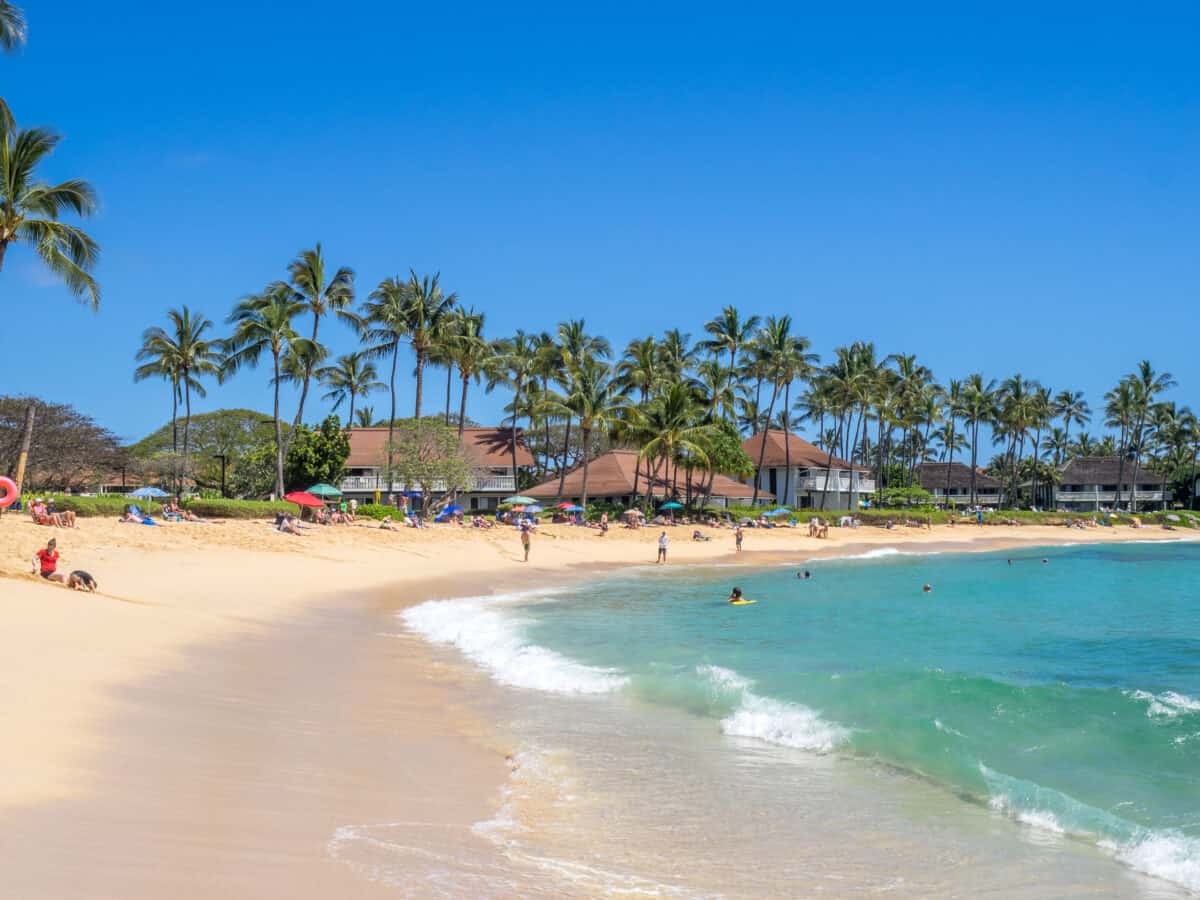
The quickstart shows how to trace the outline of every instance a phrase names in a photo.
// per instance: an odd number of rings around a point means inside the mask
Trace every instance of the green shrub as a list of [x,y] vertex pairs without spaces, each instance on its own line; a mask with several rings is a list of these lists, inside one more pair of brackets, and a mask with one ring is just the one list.
[[283,501],[270,501],[211,499],[189,499],[182,504],[187,510],[203,518],[224,518],[247,519],[272,518],[279,512],[296,513],[297,505]]
[[399,510],[395,507],[385,504],[361,503],[357,506],[356,517],[365,517],[381,521],[384,517],[389,516],[396,518],[401,515]]
[[[45,500],[53,499],[57,510],[72,511],[80,518],[99,517],[120,517],[128,504],[135,504],[144,512],[153,516],[161,514],[161,505],[154,501],[139,499],[117,494],[109,494],[95,496],[41,495]],[[28,496],[23,498],[26,502],[33,497]]]

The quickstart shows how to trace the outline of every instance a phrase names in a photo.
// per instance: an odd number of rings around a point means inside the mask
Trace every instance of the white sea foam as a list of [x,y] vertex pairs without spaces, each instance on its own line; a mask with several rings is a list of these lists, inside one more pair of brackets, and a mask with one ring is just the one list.
[[939,719],[936,718],[932,720],[935,727],[938,731],[962,738],[967,737],[962,732],[944,723]]
[[877,547],[860,553],[843,555],[813,558],[807,561],[810,563],[852,561],[880,559],[899,556],[909,556],[913,557],[941,555],[943,551],[919,551],[901,550],[895,547]]
[[1147,703],[1147,717],[1154,717],[1175,718],[1182,715],[1200,712],[1200,700],[1172,691],[1155,694],[1146,691],[1137,690],[1125,693],[1129,698]]
[[424,602],[401,613],[401,618],[408,627],[432,642],[455,646],[470,659],[488,671],[496,681],[510,686],[564,694],[600,694],[618,690],[628,681],[627,677],[615,670],[590,666],[570,659],[552,650],[527,641],[523,632],[524,622],[515,614],[501,608],[524,595],[504,595],[493,597]]
[[990,789],[989,807],[1033,828],[1057,834],[1067,834],[1096,841],[1098,846],[1112,853],[1119,861],[1141,872],[1175,883],[1195,892],[1200,892],[1200,840],[1174,831],[1146,829],[1124,820],[1113,814],[1084,804],[1058,791],[998,773],[981,764],[980,769]]
[[748,737],[783,746],[819,752],[829,752],[847,739],[851,733],[842,726],[825,720],[815,711],[799,704],[785,702],[755,694],[751,689],[753,682],[735,671],[718,666],[697,666],[697,673],[708,679],[715,692],[737,694],[735,710],[721,722],[722,732],[730,736]]

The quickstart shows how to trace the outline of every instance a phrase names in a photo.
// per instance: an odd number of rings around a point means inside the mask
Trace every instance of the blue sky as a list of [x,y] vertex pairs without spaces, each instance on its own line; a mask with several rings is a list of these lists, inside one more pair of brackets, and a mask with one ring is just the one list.
[[[760,313],[789,313],[820,354],[856,339],[873,340],[881,353],[914,352],[941,380],[979,370],[999,378],[1018,371],[1054,387],[1084,389],[1093,403],[1143,356],[1180,379],[1172,399],[1191,403],[1200,384],[1194,299],[1200,266],[1200,59],[1193,50],[1200,14],[1180,6],[1137,17],[1096,6],[1005,7],[1005,18],[965,14],[957,7],[924,6],[920,15],[859,6],[854,17],[820,17],[792,7],[607,6],[590,15],[551,5],[409,8],[401,4],[224,3],[112,5],[26,0],[31,39],[23,53],[0,59],[0,89],[21,122],[53,125],[66,136],[45,175],[88,177],[99,189],[103,210],[87,227],[103,245],[101,312],[78,306],[22,247],[11,249],[0,277],[0,309],[11,328],[0,362],[0,393],[26,392],[73,403],[125,437],[137,439],[169,416],[169,390],[131,379],[141,331],[184,303],[222,322],[237,298],[280,276],[296,252],[321,240],[331,262],[357,270],[360,295],[393,273],[441,271],[444,284],[486,314],[490,334],[539,329],[576,316],[620,346],[631,338],[677,326],[694,334],[727,302]],[[269,406],[267,373],[246,370],[195,406]],[[506,397],[472,402],[472,417],[492,421]],[[337,326],[322,331],[338,353],[352,349],[351,333]],[[405,377],[398,408],[411,411],[412,379]]]

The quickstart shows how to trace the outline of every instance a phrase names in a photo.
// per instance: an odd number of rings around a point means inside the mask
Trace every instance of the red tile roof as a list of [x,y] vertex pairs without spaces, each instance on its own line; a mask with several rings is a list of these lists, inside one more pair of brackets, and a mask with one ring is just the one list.
[[[633,495],[634,475],[638,457],[637,451],[629,449],[615,449],[607,452],[591,461],[588,470],[588,498],[617,497]],[[711,495],[716,497],[751,498],[754,492],[752,487],[720,474],[713,477]],[[581,497],[582,491],[583,467],[578,466],[566,474],[563,490],[564,497]],[[542,484],[522,492],[530,497],[544,499],[558,497],[560,479],[556,476]],[[692,496],[705,492],[707,476],[697,472],[692,477]],[[665,496],[670,492],[670,484],[665,477],[657,477],[653,484],[653,494]],[[638,491],[643,495],[647,493],[648,475],[644,461],[638,479]],[[678,486],[681,493],[686,490],[686,475],[682,469],[679,474]],[[758,496],[770,498],[774,495],[760,490]]]
[[[464,429],[462,441],[465,452],[474,464],[481,467],[512,467],[511,429],[494,427],[469,427]],[[384,427],[356,427],[349,429],[350,454],[346,464],[350,468],[380,467],[385,465],[388,428]],[[519,428],[517,434],[516,460],[518,467],[534,466],[533,456],[523,442]]]
[[[787,459],[786,447],[790,447],[790,462],[793,467],[825,468],[829,461],[828,452],[793,434],[785,434],[783,430],[771,429],[766,432],[766,451],[762,464],[764,468],[785,466]],[[756,434],[743,441],[742,447],[756,467],[759,465],[759,456],[764,438],[763,434]],[[865,467],[852,464],[834,455],[831,466],[835,469],[854,469],[864,473],[870,470]]]

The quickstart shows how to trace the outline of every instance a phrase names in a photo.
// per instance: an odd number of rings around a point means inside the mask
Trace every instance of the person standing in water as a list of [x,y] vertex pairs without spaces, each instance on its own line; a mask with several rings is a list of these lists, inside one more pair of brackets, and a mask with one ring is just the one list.
[[667,554],[669,539],[666,531],[663,531],[658,540],[657,563],[661,564],[667,562]]
[[523,561],[528,562],[531,546],[531,531],[527,523],[523,521],[520,527],[520,537],[523,548],[524,556]]

